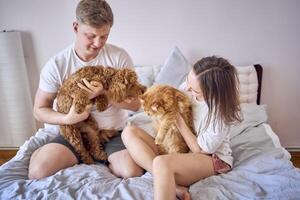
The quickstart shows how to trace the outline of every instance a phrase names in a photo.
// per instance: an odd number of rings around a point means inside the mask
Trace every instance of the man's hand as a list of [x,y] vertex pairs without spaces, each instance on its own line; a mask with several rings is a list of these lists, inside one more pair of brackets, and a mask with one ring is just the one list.
[[73,103],[71,108],[70,109],[69,113],[65,115],[65,124],[68,124],[69,125],[77,123],[82,121],[86,119],[87,119],[90,114],[92,106],[91,104],[86,106],[85,110],[82,113],[78,114],[75,110],[75,104]]
[[79,87],[84,90],[88,93],[89,99],[92,99],[104,93],[103,86],[100,82],[94,81],[92,81],[90,82],[85,79],[82,79],[84,83],[85,84],[79,83],[77,83],[78,87]]

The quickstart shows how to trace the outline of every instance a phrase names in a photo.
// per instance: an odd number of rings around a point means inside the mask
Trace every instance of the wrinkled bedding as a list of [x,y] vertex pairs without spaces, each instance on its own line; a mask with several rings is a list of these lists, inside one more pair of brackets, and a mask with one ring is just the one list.
[[[278,143],[275,136],[271,137],[266,128],[266,124],[267,116],[265,110],[265,106],[249,105],[243,106],[244,121],[241,124],[234,127],[231,132],[231,144],[235,160],[233,170],[226,174],[209,177],[194,184],[189,188],[193,199],[228,199],[232,200],[237,199],[299,199],[300,189],[300,170],[294,167],[290,161],[290,155]],[[0,167],[0,199],[61,199],[65,200],[72,199],[136,199],[153,200],[152,177],[148,172],[141,177],[125,179],[117,178],[111,174],[106,166],[99,163],[92,165],[81,164],[59,171],[55,175],[39,180],[28,180],[28,166],[30,157],[33,151],[53,138],[57,133],[48,129],[40,129],[35,136],[32,137],[23,144],[15,157],[5,164]],[[141,113],[131,118],[131,123],[135,123],[142,127],[150,121]]]

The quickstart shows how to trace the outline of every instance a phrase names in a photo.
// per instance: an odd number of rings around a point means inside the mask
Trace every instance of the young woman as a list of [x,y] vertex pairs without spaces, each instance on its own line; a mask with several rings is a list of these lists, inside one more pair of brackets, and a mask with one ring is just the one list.
[[230,171],[233,163],[232,151],[229,142],[229,134],[230,126],[241,120],[237,84],[237,74],[235,69],[226,59],[213,56],[211,57],[206,57],[197,62],[187,76],[186,85],[186,89],[191,95],[191,99],[193,103],[193,113],[196,136],[190,130],[180,115],[177,117],[176,125],[190,149],[190,153],[182,154],[178,154],[158,155],[156,146],[152,137],[140,128],[133,126],[129,126],[124,129],[122,136],[124,143],[133,159],[139,166],[152,174],[154,179],[154,198],[164,200],[170,199],[174,200],[176,196],[182,199],[189,199],[191,198],[186,187],[200,180],[210,176]]

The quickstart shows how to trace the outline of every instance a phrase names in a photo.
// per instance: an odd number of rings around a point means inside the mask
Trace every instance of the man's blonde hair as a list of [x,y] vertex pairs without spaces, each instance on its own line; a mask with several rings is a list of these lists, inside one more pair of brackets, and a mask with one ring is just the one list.
[[111,8],[108,3],[104,0],[81,0],[78,4],[76,10],[76,18],[79,23],[83,23],[90,26],[95,27],[100,27],[104,25],[108,25],[112,26],[113,24],[113,14]]

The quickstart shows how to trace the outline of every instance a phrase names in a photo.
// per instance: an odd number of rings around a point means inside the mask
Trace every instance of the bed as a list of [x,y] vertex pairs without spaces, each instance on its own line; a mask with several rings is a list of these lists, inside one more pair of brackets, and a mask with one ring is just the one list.
[[[290,154],[281,146],[278,138],[267,123],[266,105],[259,105],[262,75],[262,68],[259,64],[253,66],[237,67],[241,86],[240,88],[244,121],[231,130],[231,144],[235,160],[233,170],[226,174],[210,177],[192,184],[189,190],[194,200],[199,199],[277,199],[299,199],[300,189],[300,170],[294,167],[290,160]],[[147,173],[140,177],[125,179],[118,178],[111,174],[105,165],[98,163],[91,165],[82,164],[61,170],[52,176],[39,180],[28,180],[28,167],[31,153],[56,136],[57,132],[45,128],[40,130],[21,146],[15,157],[0,167],[0,199],[101,199],[152,200],[153,196],[152,175]],[[137,66],[137,71],[143,84],[153,84],[150,80],[158,82],[157,75],[165,70],[160,66]],[[149,118],[142,112],[133,114],[128,121],[142,127],[146,130],[151,128]],[[151,74],[156,78],[143,77]],[[163,76],[160,80],[167,80]],[[164,66],[169,63],[165,61]]]

